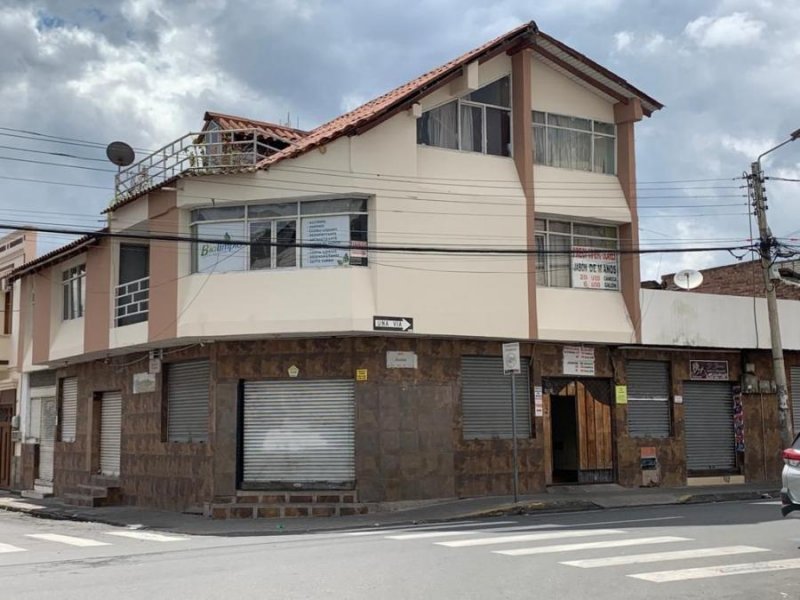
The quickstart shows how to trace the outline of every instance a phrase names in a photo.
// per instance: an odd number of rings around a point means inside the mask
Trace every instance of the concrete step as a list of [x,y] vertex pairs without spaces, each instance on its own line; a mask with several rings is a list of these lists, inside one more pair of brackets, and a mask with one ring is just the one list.
[[216,519],[277,518],[314,517],[324,517],[345,516],[365,514],[369,513],[369,507],[365,504],[354,503],[342,504],[326,503],[302,504],[270,503],[271,504],[259,503],[246,504],[242,503],[226,503],[222,504],[210,503],[205,507],[204,516]]
[[107,498],[114,490],[118,490],[118,488],[112,488],[101,486],[86,484],[79,484],[73,493],[76,493],[97,498]]
[[74,506],[85,507],[95,507],[100,505],[96,503],[99,499],[84,495],[83,494],[68,493],[63,496],[63,501],[67,504]]
[[35,489],[33,490],[23,490],[20,495],[25,498],[34,499],[39,499],[39,500],[47,498],[53,496],[52,492],[48,493],[44,492]]

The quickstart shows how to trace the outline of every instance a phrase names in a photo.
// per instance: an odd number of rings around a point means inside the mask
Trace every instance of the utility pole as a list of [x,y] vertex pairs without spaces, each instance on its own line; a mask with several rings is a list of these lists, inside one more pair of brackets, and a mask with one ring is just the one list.
[[776,288],[776,282],[780,277],[773,277],[773,250],[777,245],[767,224],[763,173],[761,167],[761,158],[783,146],[800,138],[800,128],[792,133],[788,139],[758,156],[751,166],[751,179],[754,195],[754,206],[759,228],[759,250],[765,286],[771,341],[774,377],[776,385],[780,433],[782,448],[790,448],[794,438],[789,413],[788,390],[780,329]]

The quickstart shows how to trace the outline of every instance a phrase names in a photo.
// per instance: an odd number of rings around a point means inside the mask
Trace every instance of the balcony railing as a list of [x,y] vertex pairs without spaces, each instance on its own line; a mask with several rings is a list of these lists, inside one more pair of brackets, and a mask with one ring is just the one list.
[[115,295],[115,324],[117,327],[141,322],[148,320],[149,302],[149,277],[148,277],[124,283],[116,286]]
[[263,158],[279,150],[265,143],[263,131],[256,129],[235,129],[231,130],[213,130],[189,133],[161,148],[142,160],[120,171],[115,179],[115,203],[154,187],[180,175],[191,174],[202,175],[250,170]]

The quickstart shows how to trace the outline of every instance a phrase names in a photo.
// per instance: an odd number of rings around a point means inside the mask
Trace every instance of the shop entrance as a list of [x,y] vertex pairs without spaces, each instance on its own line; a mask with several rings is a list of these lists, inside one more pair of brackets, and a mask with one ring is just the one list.
[[610,482],[614,481],[611,387],[610,381],[603,379],[582,379],[551,378],[543,380],[545,391],[549,394],[550,406],[550,429],[552,466],[552,483],[589,483]]

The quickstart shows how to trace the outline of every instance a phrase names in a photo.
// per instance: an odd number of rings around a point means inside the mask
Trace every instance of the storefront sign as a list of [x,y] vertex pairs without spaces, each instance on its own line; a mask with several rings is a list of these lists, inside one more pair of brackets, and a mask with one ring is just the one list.
[[728,365],[728,361],[698,360],[690,360],[690,379],[701,381],[727,381],[729,378]]
[[197,225],[197,237],[203,240],[220,240],[216,243],[204,241],[198,242],[196,255],[197,265],[197,272],[202,273],[237,271],[246,270],[247,251],[245,245],[229,243],[236,240],[245,240],[245,224],[241,221],[236,222],[214,223],[202,223]]
[[607,250],[577,246],[572,249],[572,286],[578,288],[615,290],[619,289],[618,268],[617,254]]
[[133,376],[133,394],[151,393],[156,391],[156,378],[155,374],[142,372],[144,373],[135,373]]
[[534,386],[534,417],[543,417],[543,391],[542,386]]
[[595,376],[595,355],[594,348],[590,347],[572,346],[564,346],[563,351],[563,373],[568,375],[591,376]]
[[399,369],[397,368],[416,369],[417,367],[417,356],[415,352],[407,351],[387,351],[386,356],[386,364],[387,368],[392,368]]
[[330,244],[335,246],[340,245],[344,247],[304,247],[302,251],[302,267],[320,267],[337,266],[349,264],[350,215],[339,215],[337,216],[307,217],[302,218],[302,242],[312,244]]
[[356,370],[356,381],[363,382],[368,380],[368,370],[364,368],[361,368]]
[[519,374],[521,371],[520,350],[520,346],[518,342],[502,343],[502,349],[504,370],[504,374]]
[[626,385],[616,385],[615,388],[616,404],[628,404],[628,390]]

